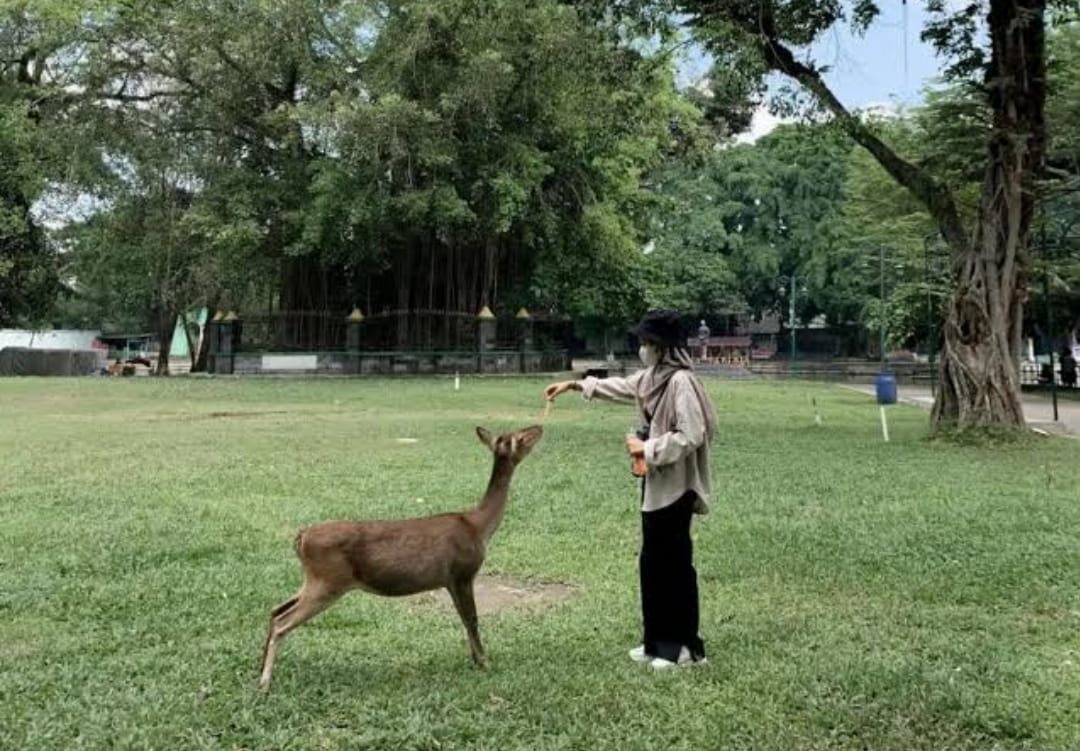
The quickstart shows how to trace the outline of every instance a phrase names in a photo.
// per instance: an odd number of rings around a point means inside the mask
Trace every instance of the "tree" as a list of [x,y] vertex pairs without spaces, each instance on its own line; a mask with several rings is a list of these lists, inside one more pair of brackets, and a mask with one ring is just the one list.
[[798,296],[799,313],[802,318],[822,312],[843,319],[843,311],[837,307],[837,279],[853,269],[837,264],[837,222],[842,204],[849,146],[826,125],[785,125],[754,144],[727,145],[710,153],[701,163],[676,160],[651,178],[660,197],[652,230],[655,250],[649,258],[653,268],[651,300],[702,314],[788,312],[779,294],[784,276],[798,275],[808,294]]
[[[1046,89],[1045,37],[1047,0],[987,0],[967,3],[958,9],[943,0],[928,0],[926,4],[931,19],[923,33],[948,61],[947,74],[955,80],[970,80],[980,85],[990,113],[990,127],[983,159],[982,187],[974,221],[965,223],[954,193],[924,169],[907,159],[881,139],[862,117],[846,108],[824,82],[823,69],[799,51],[839,23],[850,22],[856,30],[865,30],[879,13],[874,0],[822,2],[815,0],[677,0],[668,7],[686,15],[709,46],[722,52],[732,47],[756,49],[766,67],[799,83],[854,141],[866,149],[894,179],[925,205],[952,254],[953,291],[946,309],[941,379],[931,419],[936,430],[964,430],[983,427],[1020,427],[1024,422],[1019,396],[1018,360],[1029,270],[1027,250],[1035,204],[1035,181],[1043,174],[1046,145],[1045,111]],[[656,3],[628,3],[639,11],[644,4],[655,19]],[[981,46],[980,24],[985,24],[988,47]]]
[[215,259],[189,219],[195,199],[191,190],[184,187],[184,176],[176,170],[180,162],[169,155],[144,151],[131,166],[129,177],[113,195],[109,208],[83,222],[71,226],[64,232],[75,258],[72,270],[84,289],[84,295],[91,295],[99,306],[113,315],[146,322],[158,335],[157,375],[167,375],[169,371],[169,353],[177,317],[194,304],[203,303],[217,296],[220,275],[214,265]]
[[698,316],[741,313],[748,306],[730,259],[737,237],[728,229],[733,203],[725,200],[721,187],[716,183],[713,160],[709,159],[702,167],[676,161],[654,175],[653,180],[660,200],[654,208],[647,262],[649,274],[647,296],[649,307],[674,309]]
[[25,123],[11,123],[9,111],[0,120],[0,326],[25,325],[37,322],[46,314],[55,300],[59,287],[56,255],[31,213],[31,199],[20,168],[28,159],[19,153],[18,134],[25,129]]
[[[287,4],[202,0],[191,3],[122,4],[109,18],[108,39],[86,74],[96,87],[126,97],[113,110],[119,136],[108,143],[108,164],[148,166],[131,144],[184,142],[179,185],[192,194],[182,222],[231,247],[230,274],[243,269],[249,282],[222,290],[234,307],[251,298],[278,310],[418,309],[474,312],[483,303],[622,318],[645,304],[640,236],[652,198],[642,179],[665,156],[699,139],[700,112],[675,90],[670,52],[638,52],[565,5],[549,0],[534,2],[439,0],[431,3],[305,0]],[[120,206],[147,192],[123,186],[108,188]]]
[[[1042,283],[1036,285],[1033,297],[1036,327],[1041,333],[1048,305],[1052,307],[1056,330],[1070,343],[1080,343],[1080,191],[1080,137],[1074,125],[1080,118],[1080,22],[1057,27],[1048,37],[1048,90],[1047,123],[1051,137],[1048,147],[1048,160],[1054,177],[1045,187],[1036,233],[1040,264],[1036,275]],[[1044,340],[1049,347],[1054,345],[1048,337]]]
[[[896,182],[865,149],[851,151],[838,230],[840,238],[832,261],[847,272],[837,275],[833,290],[845,300],[849,317],[859,321],[870,335],[884,329],[887,347],[917,347],[937,338],[940,314],[949,288],[933,220],[920,201]],[[923,110],[872,123],[880,135],[918,164],[941,165],[950,155],[926,157],[927,152],[946,151],[947,147],[932,138],[923,124],[926,119]]]
[[0,323],[38,324],[47,320],[59,294],[68,294],[69,285],[60,283],[62,265],[54,239],[45,231],[35,210],[43,201],[65,204],[78,189],[96,192],[116,182],[109,165],[109,148],[123,143],[132,131],[125,129],[122,113],[135,111],[132,105],[146,106],[159,92],[132,89],[128,84],[132,56],[138,54],[117,33],[124,15],[118,4],[91,0],[74,4],[60,0],[42,0],[32,3],[13,1],[0,3]]
[[387,268],[392,298],[384,294],[368,301],[406,310],[410,305],[471,311],[497,300],[594,317],[623,316],[643,299],[635,270],[640,262],[640,225],[650,199],[641,180],[684,131],[694,130],[699,113],[675,94],[668,55],[651,58],[615,44],[568,7],[552,2],[520,3],[498,0],[482,3],[443,0],[431,3],[394,5],[372,53],[369,68],[375,103],[350,102],[332,115],[341,160],[323,162],[326,192],[352,197],[348,204],[316,199],[335,213],[310,212],[321,232],[360,233],[373,239],[368,251]]
[[23,3],[2,3],[0,7],[0,325],[26,325],[40,322],[53,305],[59,290],[58,265],[55,251],[32,212],[33,204],[46,187],[49,160],[56,155],[55,141],[59,135],[57,101],[62,96],[62,85],[67,79],[56,53],[75,40],[76,28],[59,3],[43,3],[33,10]]

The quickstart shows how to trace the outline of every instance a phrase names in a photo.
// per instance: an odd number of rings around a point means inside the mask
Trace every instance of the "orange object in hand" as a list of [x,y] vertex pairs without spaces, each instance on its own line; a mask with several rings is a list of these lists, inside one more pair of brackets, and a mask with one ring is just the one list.
[[644,453],[644,446],[643,441],[647,439],[648,435],[646,428],[640,428],[631,434],[628,434],[626,439],[627,449],[630,454],[632,462],[631,467],[632,474],[637,477],[645,477],[647,472],[647,466]]

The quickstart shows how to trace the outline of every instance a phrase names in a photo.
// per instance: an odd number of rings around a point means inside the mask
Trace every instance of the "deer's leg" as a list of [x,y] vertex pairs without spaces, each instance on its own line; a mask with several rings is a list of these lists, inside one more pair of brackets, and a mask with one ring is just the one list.
[[478,667],[485,668],[487,663],[478,632],[478,622],[475,604],[472,579],[452,582],[448,589],[458,613],[466,630],[473,661]]
[[274,631],[274,624],[277,617],[290,610],[298,603],[301,594],[299,593],[286,601],[273,608],[271,612],[270,624],[267,633],[262,652],[261,665],[265,667],[267,659],[267,654]]
[[324,585],[307,582],[296,596],[276,607],[272,612],[267,638],[264,647],[260,687],[264,690],[269,689],[273,665],[280,642],[289,632],[327,608],[341,596],[342,591],[329,588]]

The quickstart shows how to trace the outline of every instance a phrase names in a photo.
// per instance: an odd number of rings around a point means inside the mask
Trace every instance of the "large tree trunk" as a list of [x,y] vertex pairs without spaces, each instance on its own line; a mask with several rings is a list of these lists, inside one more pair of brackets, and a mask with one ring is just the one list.
[[1012,428],[1024,426],[1018,375],[1024,302],[1027,296],[1027,246],[1035,203],[1034,180],[1044,159],[1045,131],[1043,115],[1045,99],[1044,0],[993,0],[989,17],[992,51],[987,83],[994,124],[978,217],[970,244],[953,252],[954,289],[946,314],[940,385],[932,415],[935,430],[964,430],[989,426]]
[[156,367],[156,375],[163,376],[169,375],[169,354],[177,316],[163,307],[158,310],[159,349]]
[[187,316],[186,311],[181,311],[179,315],[187,346],[190,363],[189,372],[194,372],[194,368],[197,360],[197,349],[198,343],[192,338],[190,329],[191,323]]
[[210,322],[217,311],[216,306],[212,305],[207,307],[206,322],[203,327],[203,333],[199,338],[197,350],[193,362],[191,372],[207,372],[211,327]]

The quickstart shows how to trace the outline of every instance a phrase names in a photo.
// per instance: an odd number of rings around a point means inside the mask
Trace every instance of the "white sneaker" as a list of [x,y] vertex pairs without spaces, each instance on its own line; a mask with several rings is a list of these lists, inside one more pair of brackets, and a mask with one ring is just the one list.
[[652,663],[653,657],[647,654],[643,645],[641,645],[629,650],[629,657],[634,661],[640,663]]
[[677,667],[687,667],[706,664],[707,660],[703,657],[698,660],[694,660],[688,648],[682,647],[676,662],[661,658],[656,658],[651,660],[650,664],[653,669],[660,670],[665,670]]

